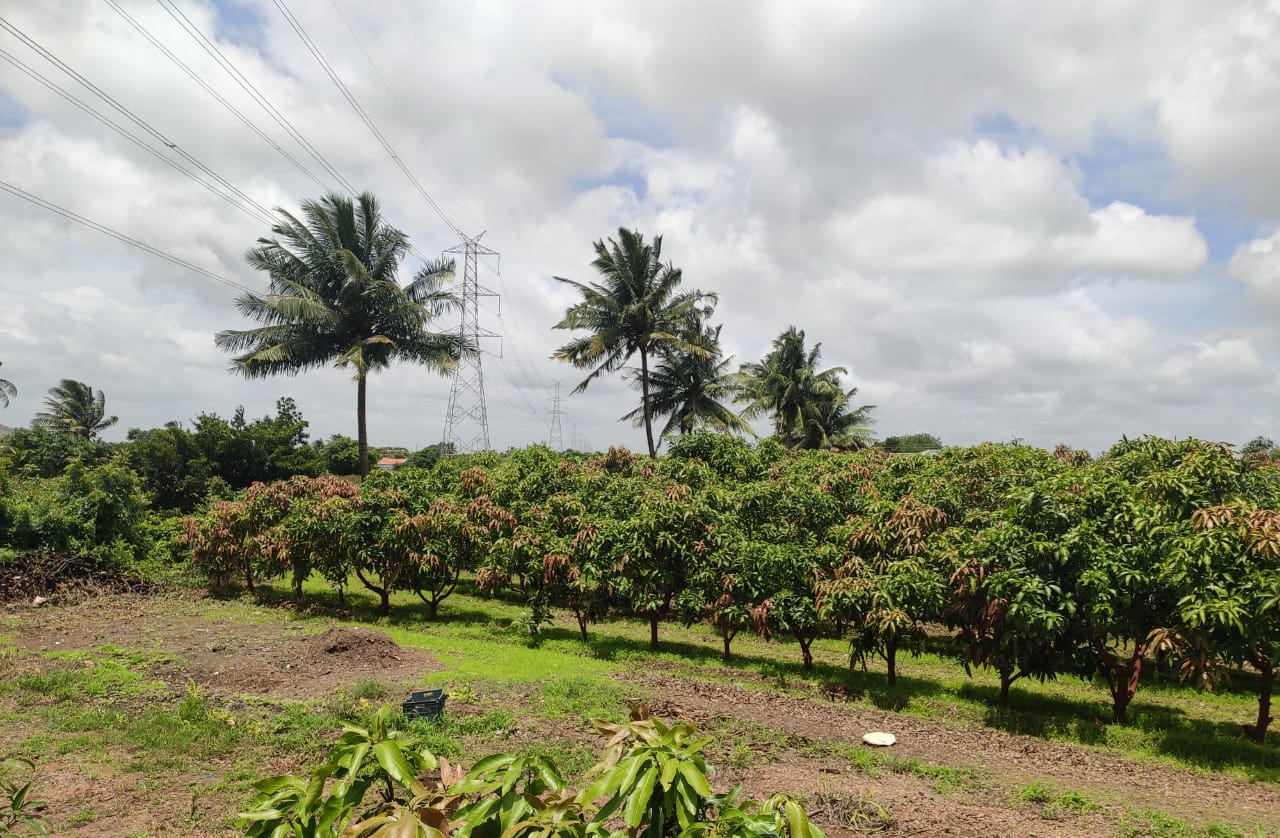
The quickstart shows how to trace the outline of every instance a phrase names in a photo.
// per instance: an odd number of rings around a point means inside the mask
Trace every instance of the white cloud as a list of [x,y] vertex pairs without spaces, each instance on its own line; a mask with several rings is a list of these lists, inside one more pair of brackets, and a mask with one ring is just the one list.
[[1241,245],[1230,260],[1229,267],[1231,274],[1241,279],[1261,298],[1271,304],[1280,303],[1280,231],[1269,237],[1254,239]]
[[[493,442],[499,447],[544,439],[550,382],[578,383],[582,373],[548,359],[568,335],[551,329],[573,297],[550,276],[590,279],[591,242],[626,226],[665,236],[665,255],[684,268],[688,284],[720,292],[726,347],[754,359],[790,323],[822,342],[827,363],[849,366],[864,400],[878,404],[881,434],[927,430],[955,442],[1017,437],[1101,448],[1122,433],[1162,432],[1242,439],[1270,429],[1279,347],[1260,311],[1242,304],[1210,255],[1238,244],[1205,238],[1196,216],[1225,217],[1242,229],[1271,230],[1280,214],[1271,139],[1280,127],[1275,2],[1175,3],[1095,2],[1048,6],[998,2],[870,5],[818,0],[685,3],[432,4],[339,2],[400,101],[392,102],[337,16],[303,5],[294,11],[402,157],[458,224],[503,252],[501,278],[484,269],[483,282],[502,290],[502,357],[485,357]],[[105,390],[124,427],[189,419],[201,411],[266,413],[280,394],[294,395],[317,433],[353,432],[354,388],[341,370],[255,383],[232,378],[211,334],[240,323],[228,289],[0,194],[0,361],[22,391],[2,421],[24,423],[59,377],[77,377]],[[261,285],[241,255],[267,229],[21,76],[7,74],[3,90],[28,112],[24,122],[0,126],[0,178],[243,284]],[[9,17],[190,152],[267,206],[294,206],[320,189],[189,82],[108,8],[69,1],[14,5]],[[218,45],[349,180],[380,195],[386,213],[429,256],[455,241],[349,109],[271,3],[259,0],[260,32]],[[370,392],[372,434],[377,441],[424,446],[440,437],[448,382],[408,367],[376,378]],[[128,10],[309,168],[320,169],[156,6]],[[567,400],[566,436],[575,424],[593,443],[642,445],[642,434],[615,422],[636,398],[621,380],[607,380]],[[1263,300],[1280,301],[1280,234],[1241,245],[1229,269]],[[1101,180],[1092,155],[1103,145],[1136,155]],[[182,7],[207,32],[217,29],[217,6],[203,0]]]
[[989,141],[955,146],[920,163],[912,182],[884,192],[832,216],[827,233],[857,268],[869,273],[922,275],[939,278],[950,293],[971,294],[985,286],[1022,291],[1051,290],[1067,281],[1092,274],[1184,275],[1202,267],[1208,250],[1191,217],[1151,216],[1139,207],[1118,201],[1096,209],[1078,192],[1079,174],[1064,162],[1042,150],[1002,150]]

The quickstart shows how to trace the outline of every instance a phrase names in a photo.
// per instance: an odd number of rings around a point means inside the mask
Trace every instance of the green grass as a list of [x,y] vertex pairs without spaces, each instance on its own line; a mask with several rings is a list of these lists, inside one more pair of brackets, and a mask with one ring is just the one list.
[[1079,815],[1100,810],[1102,807],[1087,794],[1076,791],[1061,791],[1050,784],[1039,781],[1035,781],[1018,789],[1013,796],[1016,801],[1040,806],[1041,816],[1047,820],[1059,820],[1070,815]]
[[1262,833],[1243,833],[1221,824],[1211,823],[1197,827],[1182,819],[1173,817],[1153,810],[1144,810],[1126,813],[1119,826],[1118,833],[1119,838],[1262,838]]
[[[355,618],[385,632],[400,645],[428,651],[445,669],[424,673],[423,685],[443,687],[468,707],[460,713],[448,702],[442,720],[408,726],[434,753],[459,761],[502,749],[551,755],[571,777],[596,761],[586,722],[592,718],[623,720],[631,704],[662,699],[657,690],[617,679],[651,670],[763,692],[781,691],[827,704],[822,688],[837,684],[853,703],[958,726],[979,726],[1064,741],[1200,770],[1218,770],[1264,780],[1280,780],[1280,749],[1248,743],[1235,735],[1236,725],[1254,713],[1246,679],[1215,695],[1195,693],[1160,675],[1143,685],[1134,704],[1129,728],[1111,725],[1106,689],[1080,680],[1015,685],[1011,710],[994,709],[995,680],[981,673],[971,680],[940,650],[903,661],[898,688],[888,689],[882,671],[850,670],[844,644],[832,639],[815,643],[816,671],[804,675],[795,643],[742,637],[735,641],[731,665],[721,663],[719,638],[704,626],[661,625],[661,651],[649,653],[647,625],[619,618],[592,627],[590,640],[583,644],[571,619],[550,625],[535,644],[523,627],[524,608],[511,602],[483,600],[461,592],[443,603],[439,620],[429,622],[416,599],[397,595],[390,618],[377,618],[372,598],[352,589],[346,596]],[[343,721],[360,721],[385,701],[396,701],[388,685],[373,679],[359,681],[324,701],[303,704],[246,697],[217,702],[193,686],[175,691],[149,674],[150,669],[176,660],[157,648],[128,649],[108,644],[94,649],[37,654],[11,650],[0,664],[14,669],[0,680],[0,720],[34,723],[39,731],[15,743],[17,754],[80,756],[154,779],[212,772],[215,776],[199,793],[241,796],[269,758],[275,770],[314,763]],[[990,787],[972,769],[932,764],[858,746],[819,743],[804,749],[814,755],[840,757],[870,778],[891,772],[919,778],[941,793],[958,794]],[[270,607],[289,595],[279,586],[265,585],[262,597],[202,602],[203,616],[242,623],[292,623],[304,633],[320,632],[338,616],[335,598],[311,581],[306,591],[313,604],[301,612]],[[713,762],[748,769],[797,744],[784,733],[735,719],[714,724]],[[1156,812],[1126,814],[1125,835],[1158,838],[1229,838],[1240,834],[1212,824],[1200,829]],[[1017,790],[1011,805],[1037,805],[1046,818],[1057,819],[1095,811],[1099,805],[1083,794],[1034,785]],[[580,726],[587,743],[518,731],[527,716]]]
[[[1110,697],[1102,684],[1068,677],[1049,683],[1019,682],[1013,688],[1010,709],[996,708],[997,679],[985,671],[968,678],[948,651],[946,638],[934,637],[926,654],[900,660],[899,685],[888,688],[881,664],[873,663],[868,671],[849,668],[847,646],[837,639],[820,639],[814,644],[815,670],[802,674],[797,645],[786,637],[768,641],[744,634],[734,640],[732,663],[722,664],[719,636],[708,626],[665,623],[660,628],[660,651],[649,652],[647,623],[621,617],[593,625],[584,645],[571,618],[565,615],[545,628],[535,645],[524,628],[525,609],[518,603],[472,597],[465,584],[442,604],[438,621],[427,621],[425,607],[409,593],[392,596],[392,615],[378,618],[373,597],[355,586],[347,591],[348,612],[358,620],[373,622],[397,642],[429,651],[448,668],[437,676],[457,684],[550,682],[554,679],[574,679],[610,694],[592,708],[578,711],[547,695],[537,712],[618,718],[629,702],[654,697],[619,689],[611,677],[643,665],[693,677],[760,691],[782,691],[818,699],[823,685],[839,685],[860,704],[946,724],[982,727],[1092,747],[1189,769],[1226,772],[1254,780],[1280,781],[1280,731],[1272,731],[1265,746],[1238,737],[1239,726],[1257,714],[1252,679],[1241,674],[1215,694],[1196,692],[1149,665],[1131,709],[1129,726],[1110,723]],[[261,613],[263,603],[287,602],[290,593],[280,584],[266,584],[258,601],[241,600],[224,603],[219,612],[239,619]],[[336,595],[315,578],[303,588],[309,603],[321,613],[336,608]],[[324,617],[293,617],[321,628]]]
[[914,758],[904,758],[876,749],[843,743],[816,743],[803,749],[805,753],[818,757],[832,757],[847,760],[854,769],[873,779],[886,772],[912,776],[929,781],[935,791],[946,794],[985,788],[985,784],[972,769],[960,768],[925,762]]

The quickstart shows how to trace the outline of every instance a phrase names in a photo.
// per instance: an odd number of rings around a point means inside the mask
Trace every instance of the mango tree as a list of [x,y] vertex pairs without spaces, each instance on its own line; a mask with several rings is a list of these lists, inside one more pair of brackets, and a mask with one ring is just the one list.
[[[1191,525],[1175,539],[1168,570],[1174,584],[1188,593],[1178,602],[1179,615],[1189,631],[1207,636],[1202,648],[1214,650],[1230,663],[1251,665],[1259,674],[1259,695],[1257,716],[1252,726],[1245,727],[1247,737],[1262,744],[1271,720],[1271,703],[1280,657],[1280,511],[1261,509],[1244,501],[1200,509],[1192,515]],[[1203,669],[1210,661],[1204,657],[1192,661],[1192,671]]]
[[633,611],[647,619],[650,625],[650,650],[658,650],[658,626],[662,617],[669,613],[675,596],[684,589],[691,574],[704,555],[717,548],[717,515],[705,501],[684,484],[668,481],[664,486],[645,490],[622,532],[618,533],[622,576],[626,586],[625,592]]
[[812,643],[826,631],[827,623],[818,610],[817,593],[818,571],[813,548],[798,544],[751,542],[753,551],[746,556],[746,561],[753,561],[765,571],[764,591],[769,595],[751,613],[759,635],[765,639],[778,632],[789,634],[800,646],[803,671],[810,672],[813,668]]
[[908,495],[892,505],[886,501],[875,504],[866,517],[853,519],[833,532],[833,537],[843,539],[846,550],[845,559],[823,586],[824,604],[831,615],[839,615],[852,626],[851,662],[864,662],[871,653],[886,660],[889,686],[897,685],[897,653],[903,649],[919,655],[925,641],[924,623],[937,617],[943,601],[944,583],[938,568],[938,533],[946,523],[946,516],[940,510]]
[[584,515],[577,523],[578,529],[569,540],[561,563],[559,554],[547,571],[553,575],[549,584],[556,593],[555,602],[562,602],[574,615],[584,644],[588,639],[587,625],[605,617],[617,594],[615,580],[619,578],[621,567],[615,547],[621,540],[623,524],[612,519],[597,519]]
[[769,545],[748,540],[738,533],[722,541],[722,548],[704,557],[697,567],[682,598],[685,623],[690,624],[705,617],[721,636],[724,662],[731,662],[731,643],[741,631],[752,629],[756,624],[755,613],[768,594],[780,589],[769,579],[771,567],[768,557]]
[[[1052,550],[1023,548],[1030,539],[1016,521],[1008,519],[1002,527],[994,527],[960,548],[962,554],[970,555],[950,575],[946,603],[941,616],[942,623],[955,630],[963,667],[970,676],[974,667],[994,669],[1000,680],[997,702],[1001,707],[1008,707],[1010,686],[1019,679],[1030,677],[1043,682],[1071,669],[1075,644],[1070,628],[1075,612],[1074,600],[1065,597],[1051,565]],[[1051,541],[1042,541],[1036,546],[1051,547]]]
[[406,567],[406,583],[428,607],[428,618],[435,620],[441,602],[453,593],[463,570],[474,570],[497,542],[509,535],[516,525],[515,518],[485,495],[481,495],[464,504],[450,498],[436,498],[424,512],[415,514],[403,509],[393,512],[383,532],[380,546],[385,552],[398,558]]
[[1023,495],[1011,513],[1027,525],[1018,535],[1024,540],[1013,545],[1031,558],[1030,566],[1041,577],[1033,585],[1060,586],[1065,609],[1075,608],[1071,634],[1090,650],[1112,696],[1112,718],[1115,723],[1125,723],[1128,707],[1138,688],[1142,667],[1150,650],[1162,642],[1176,599],[1171,588],[1160,581],[1161,553],[1149,536],[1149,513],[1132,483],[1105,463],[1081,473],[1056,478]]

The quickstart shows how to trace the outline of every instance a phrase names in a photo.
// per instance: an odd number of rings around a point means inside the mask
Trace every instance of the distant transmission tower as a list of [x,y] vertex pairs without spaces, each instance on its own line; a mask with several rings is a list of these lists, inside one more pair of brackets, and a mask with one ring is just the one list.
[[564,449],[564,445],[562,425],[562,412],[561,385],[558,380],[553,387],[553,395],[551,401],[551,410],[550,427],[548,441],[548,447],[555,451],[560,451]]
[[[448,450],[452,443],[452,453],[464,453],[491,449],[481,361],[481,352],[461,358],[454,374],[449,400],[442,447]],[[465,237],[462,243],[444,252],[451,254],[460,254],[463,259],[462,281],[459,296],[461,304],[461,318],[460,333],[470,339],[478,351],[480,338],[497,337],[496,333],[480,328],[478,297],[496,295],[478,283],[478,260],[480,256],[498,256],[497,252],[480,245],[482,234],[472,237]]]

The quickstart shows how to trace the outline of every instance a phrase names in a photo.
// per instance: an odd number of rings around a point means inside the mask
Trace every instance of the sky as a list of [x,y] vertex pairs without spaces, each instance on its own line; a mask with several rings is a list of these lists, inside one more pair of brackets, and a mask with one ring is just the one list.
[[[1124,435],[1192,436],[1241,444],[1257,435],[1278,436],[1280,282],[1280,2],[876,2],[801,0],[442,2],[321,0],[0,0],[0,50],[137,135],[147,151],[0,59],[0,180],[246,288],[266,288],[242,256],[270,226],[254,206],[291,209],[338,186],[317,159],[380,199],[388,221],[408,233],[418,253],[434,258],[459,242],[451,224],[502,254],[481,264],[480,281],[501,296],[482,300],[481,325],[497,333],[482,360],[493,448],[548,441],[553,384],[562,383],[565,445],[643,449],[643,432],[619,420],[639,399],[619,375],[569,395],[584,373],[549,357],[575,334],[553,328],[575,295],[554,276],[592,281],[592,244],[626,227],[663,240],[663,256],[683,270],[686,286],[718,293],[722,343],[740,361],[759,360],[788,325],[821,344],[824,365],[845,366],[856,404],[874,404],[878,436],[930,432],[950,445],[1013,440],[1102,451]],[[71,377],[103,390],[119,423],[105,438],[206,413],[268,415],[281,395],[294,397],[316,438],[355,433],[355,384],[341,368],[251,382],[233,375],[213,333],[253,325],[235,310],[237,290],[0,191],[0,374],[19,388],[0,424],[27,425],[57,381]],[[435,372],[401,364],[369,380],[371,442],[418,448],[441,440],[451,382]],[[366,127],[281,12],[291,13],[449,223],[437,214]],[[314,158],[178,23],[184,16],[316,151]],[[173,167],[194,159],[248,197],[227,199]],[[139,119],[132,123],[32,47],[35,43]],[[155,46],[157,42],[246,117],[241,121]]]

